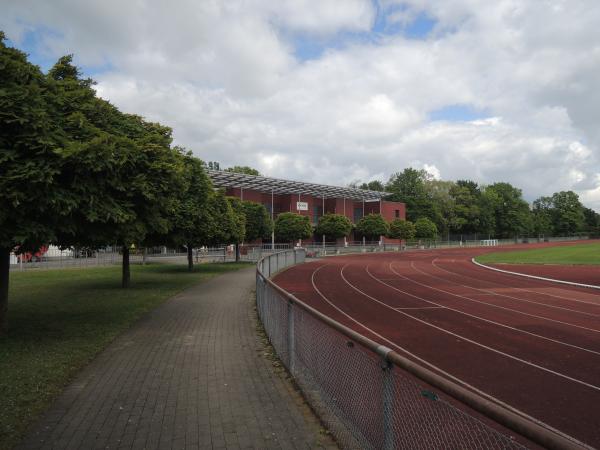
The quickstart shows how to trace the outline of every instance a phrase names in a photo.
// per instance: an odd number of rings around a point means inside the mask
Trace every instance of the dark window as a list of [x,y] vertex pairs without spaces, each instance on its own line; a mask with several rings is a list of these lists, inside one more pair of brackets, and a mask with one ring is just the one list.
[[400,217],[400,210],[395,210],[395,217],[398,218]]
[[354,210],[354,221],[355,223],[359,221],[363,216],[363,208],[361,207],[355,207]]
[[322,214],[322,207],[317,205],[313,205],[313,221],[311,221],[315,224],[319,222],[318,221],[319,218]]

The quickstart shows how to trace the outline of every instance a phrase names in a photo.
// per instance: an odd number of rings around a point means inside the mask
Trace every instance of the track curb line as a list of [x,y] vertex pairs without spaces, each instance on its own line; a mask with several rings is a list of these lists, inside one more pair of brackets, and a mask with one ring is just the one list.
[[471,258],[471,262],[476,265],[486,269],[508,274],[513,275],[529,278],[545,281],[581,287],[587,288],[596,289],[600,290],[600,286],[573,282],[532,275],[500,269],[483,264],[476,261],[475,258]]

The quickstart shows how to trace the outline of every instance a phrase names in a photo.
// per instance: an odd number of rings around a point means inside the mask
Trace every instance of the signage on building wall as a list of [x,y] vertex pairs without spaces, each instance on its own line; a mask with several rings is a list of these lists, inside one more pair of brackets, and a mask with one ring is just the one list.
[[308,211],[308,203],[306,202],[297,202],[297,210],[300,211]]

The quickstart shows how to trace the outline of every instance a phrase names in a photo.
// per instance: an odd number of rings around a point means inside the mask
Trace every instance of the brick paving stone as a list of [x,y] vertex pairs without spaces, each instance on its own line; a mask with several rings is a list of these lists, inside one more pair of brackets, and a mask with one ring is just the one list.
[[25,449],[72,449],[110,448],[145,449],[293,449],[338,448],[323,432],[318,421],[282,372],[274,368],[272,362],[263,357],[264,345],[256,331],[256,319],[250,292],[254,285],[254,269],[245,269],[220,276],[182,292],[154,310],[118,338],[76,377],[39,421],[30,430],[18,448]]

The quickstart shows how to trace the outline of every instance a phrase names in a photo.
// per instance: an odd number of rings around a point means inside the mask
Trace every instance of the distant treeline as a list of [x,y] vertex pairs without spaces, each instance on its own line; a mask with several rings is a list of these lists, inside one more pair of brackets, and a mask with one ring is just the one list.
[[388,200],[404,202],[407,208],[407,219],[413,222],[424,216],[434,222],[442,235],[477,235],[501,238],[511,238],[519,236],[562,236],[585,233],[595,236],[600,235],[600,214],[582,205],[577,194],[572,191],[560,191],[548,197],[540,197],[531,205],[523,199],[521,190],[504,181],[488,185],[481,185],[469,180],[447,181],[433,179],[426,171],[408,168],[400,172],[394,173],[386,183],[377,180],[361,184],[355,183],[351,185],[364,189],[389,192]]

